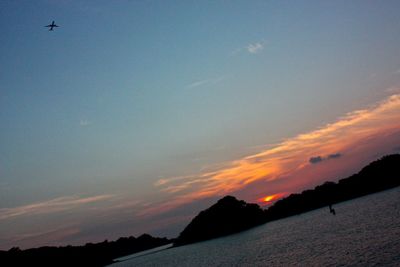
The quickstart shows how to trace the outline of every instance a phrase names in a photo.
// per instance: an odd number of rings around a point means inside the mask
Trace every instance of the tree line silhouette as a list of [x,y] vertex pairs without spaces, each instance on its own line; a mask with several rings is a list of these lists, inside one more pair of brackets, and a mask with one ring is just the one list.
[[306,190],[299,194],[293,194],[278,201],[265,211],[266,219],[268,221],[274,220],[301,213],[327,206],[340,202],[380,191],[398,186],[400,185],[400,154],[389,155],[371,163],[365,167],[358,173],[344,179],[339,180],[337,183],[333,182],[327,182],[318,186],[311,190]]
[[141,251],[171,243],[170,239],[153,237],[147,234],[144,234],[136,238],[132,236],[119,239],[115,241],[106,241],[99,243],[88,243],[83,246],[78,246],[44,247],[22,250],[17,247],[12,248],[7,251],[0,251],[0,265],[3,266],[58,266],[62,267],[73,266],[86,266],[93,267],[104,266],[113,263],[113,259]]
[[400,154],[396,154],[386,156],[369,164],[358,173],[337,182],[326,182],[310,190],[306,190],[298,194],[292,194],[276,202],[265,211],[256,204],[249,204],[243,201],[238,200],[232,196],[226,196],[209,208],[199,213],[180,234],[173,244],[177,246],[183,245],[227,235],[248,229],[255,226],[290,216],[298,214],[323,207],[329,206],[331,214],[335,214],[335,210],[331,206],[332,204],[362,196],[398,186],[400,185]]
[[137,238],[133,237],[120,238],[116,241],[96,243],[88,243],[82,246],[42,247],[23,250],[15,247],[7,251],[0,251],[0,266],[91,266],[96,267],[113,263],[113,259],[141,251],[168,244],[174,241],[174,245],[178,246],[227,235],[245,230],[255,226],[322,207],[329,206],[336,203],[398,186],[400,186],[400,154],[386,156],[369,164],[358,173],[337,182],[326,182],[310,190],[306,190],[298,194],[292,194],[278,201],[265,210],[256,204],[250,204],[231,196],[226,196],[209,208],[199,213],[185,228],[175,240],[153,237],[147,234],[143,234]]

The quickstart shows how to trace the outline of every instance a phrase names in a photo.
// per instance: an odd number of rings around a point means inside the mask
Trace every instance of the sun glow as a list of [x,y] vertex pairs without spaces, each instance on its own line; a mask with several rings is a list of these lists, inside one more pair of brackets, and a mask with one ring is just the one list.
[[276,194],[271,195],[267,196],[266,196],[260,199],[259,201],[264,204],[269,204],[285,196],[286,195],[288,194],[286,193],[278,193]]
[[[163,192],[173,195],[173,199],[158,206],[157,212],[169,210],[183,204],[213,196],[221,196],[252,187],[247,194],[253,195],[262,196],[263,189],[274,192],[295,192],[321,182],[331,177],[341,174],[362,162],[368,162],[378,151],[387,153],[398,146],[400,127],[400,94],[394,94],[366,108],[347,113],[333,122],[311,131],[284,140],[259,151],[239,159],[208,168],[195,174],[160,179],[154,185]],[[258,198],[256,202],[262,205],[269,205],[285,195],[279,193]],[[319,159],[317,162],[309,161],[314,158]]]

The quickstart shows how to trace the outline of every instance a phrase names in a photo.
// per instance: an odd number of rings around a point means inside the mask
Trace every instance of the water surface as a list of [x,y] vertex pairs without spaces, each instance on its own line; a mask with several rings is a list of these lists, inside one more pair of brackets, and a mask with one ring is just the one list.
[[400,188],[385,191],[360,198],[340,203],[334,206],[337,216],[330,214],[328,207],[269,223],[263,225],[241,233],[190,245],[168,249],[155,253],[131,258],[125,261],[110,265],[114,267],[146,266],[305,266],[400,266]]

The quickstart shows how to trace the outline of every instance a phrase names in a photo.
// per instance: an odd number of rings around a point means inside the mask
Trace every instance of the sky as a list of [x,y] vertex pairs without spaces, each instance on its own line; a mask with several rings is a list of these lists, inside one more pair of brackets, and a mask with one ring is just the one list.
[[[16,246],[27,248],[48,245],[78,245],[145,233],[159,236],[176,237],[193,216],[227,194],[264,206],[286,195],[311,188],[326,181],[336,181],[358,171],[368,163],[387,154],[400,153],[400,1],[394,1],[171,1],[144,1],[1,0],[0,8],[0,249],[6,250]],[[52,31],[44,27],[54,21],[59,27]]]

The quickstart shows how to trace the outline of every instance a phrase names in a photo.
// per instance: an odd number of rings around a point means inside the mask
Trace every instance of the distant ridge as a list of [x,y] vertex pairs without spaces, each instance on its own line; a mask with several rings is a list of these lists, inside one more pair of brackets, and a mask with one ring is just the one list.
[[278,201],[266,210],[261,209],[257,204],[250,204],[231,196],[227,196],[221,199],[215,204],[209,208],[200,212],[187,226],[180,234],[173,244],[176,246],[183,245],[227,235],[248,229],[255,226],[275,220],[298,214],[347,200],[395,187],[400,185],[400,154],[392,154],[384,157],[367,165],[360,172],[349,177],[341,180],[337,183],[333,182],[327,182],[318,186],[311,190],[306,190],[299,194],[293,194]]

